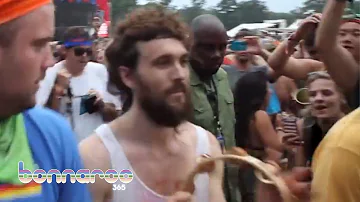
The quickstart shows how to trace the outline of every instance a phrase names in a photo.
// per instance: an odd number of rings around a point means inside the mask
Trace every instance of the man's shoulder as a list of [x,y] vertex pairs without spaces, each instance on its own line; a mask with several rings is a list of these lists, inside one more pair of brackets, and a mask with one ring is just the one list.
[[106,80],[107,80],[108,74],[106,66],[102,64],[94,62],[90,62],[88,63],[86,68],[96,75],[98,77],[100,77]]
[[218,80],[227,79],[227,74],[228,76],[227,71],[225,71],[221,66],[215,75],[218,79]]
[[64,67],[64,64],[63,66],[64,61],[59,61],[61,62],[56,63],[54,66],[50,67],[46,70],[46,73],[45,78],[54,77],[55,77],[58,71]]
[[93,62],[88,62],[87,67],[87,68],[96,69],[100,70],[101,71],[107,70],[105,65],[99,63]]
[[65,138],[66,140],[70,135],[74,139],[74,135],[71,128],[69,123],[68,122],[63,116],[58,113],[54,111],[41,106],[37,106],[33,108],[28,110],[27,110],[23,113],[25,118],[31,126],[34,126],[31,128],[37,128],[42,133],[46,134],[47,137],[54,136],[52,137],[58,136],[55,138],[60,138],[61,135],[61,139]]
[[25,111],[24,113],[30,115],[31,117],[35,117],[40,119],[44,118],[48,119],[43,121],[54,121],[52,120],[61,121],[65,121],[65,119],[58,113],[54,111],[47,108],[41,107],[42,106],[38,106],[34,107]]

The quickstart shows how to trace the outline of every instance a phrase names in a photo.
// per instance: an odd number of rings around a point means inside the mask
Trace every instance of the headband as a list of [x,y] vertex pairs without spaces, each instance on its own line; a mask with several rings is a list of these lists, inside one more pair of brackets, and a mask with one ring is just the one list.
[[360,24],[360,19],[358,18],[344,18],[343,22],[345,23],[350,22],[356,23]]
[[74,39],[70,39],[64,42],[63,45],[66,47],[64,48],[68,48],[76,46],[90,46],[94,43],[92,41],[85,38],[72,38]]
[[40,7],[53,2],[51,1],[53,0],[0,0],[0,25],[20,17],[25,15]]

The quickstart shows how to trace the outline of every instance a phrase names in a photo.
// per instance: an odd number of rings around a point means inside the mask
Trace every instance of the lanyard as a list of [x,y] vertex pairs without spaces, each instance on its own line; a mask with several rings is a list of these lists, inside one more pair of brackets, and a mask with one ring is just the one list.
[[[222,134],[222,129],[219,118],[219,114],[218,97],[217,88],[214,81],[214,78],[212,78],[211,81],[211,90],[208,90],[205,86],[206,94],[207,98],[210,105],[212,109],[214,117],[214,123],[216,126],[216,137],[220,144],[222,148],[222,150],[225,146],[225,140]],[[213,87],[214,91],[212,89]]]
[[66,99],[65,112],[66,116],[68,116],[72,129],[76,128],[75,127],[74,119],[73,114],[73,105],[72,107],[73,100],[73,96],[70,86],[67,91]]

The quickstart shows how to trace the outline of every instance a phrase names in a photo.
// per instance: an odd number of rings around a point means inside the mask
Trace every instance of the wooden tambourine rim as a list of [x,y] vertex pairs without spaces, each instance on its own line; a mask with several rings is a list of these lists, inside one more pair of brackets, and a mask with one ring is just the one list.
[[281,177],[277,176],[275,172],[270,170],[267,164],[254,157],[247,155],[242,156],[231,154],[226,154],[216,157],[211,157],[201,158],[198,163],[196,167],[187,179],[186,183],[182,187],[181,191],[184,191],[194,193],[194,187],[195,189],[194,180],[196,175],[201,173],[208,172],[204,169],[204,165],[208,165],[216,161],[222,161],[237,165],[245,163],[251,165],[254,169],[256,177],[262,182],[267,184],[271,184],[277,187],[284,202],[292,202],[297,201],[290,191],[283,179]]

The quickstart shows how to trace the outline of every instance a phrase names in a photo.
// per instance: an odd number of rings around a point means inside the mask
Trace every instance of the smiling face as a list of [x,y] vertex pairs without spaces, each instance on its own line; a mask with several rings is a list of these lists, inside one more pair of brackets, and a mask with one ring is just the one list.
[[308,87],[309,89],[309,101],[311,105],[311,113],[314,117],[319,118],[334,118],[338,117],[342,113],[341,108],[341,98],[342,100],[341,94],[338,90],[334,81],[329,79],[319,78],[310,83]]
[[130,85],[134,93],[134,97],[151,120],[153,120],[158,125],[170,127],[175,127],[187,119],[191,111],[191,107],[189,85],[189,75],[188,52],[180,41],[172,38],[165,39],[155,39],[148,42],[137,42],[137,49],[139,53],[137,70],[135,72]]
[[341,25],[339,33],[338,38],[342,46],[350,52],[354,57],[354,58],[359,59],[360,49],[360,25],[359,23],[351,22],[347,22]]
[[66,49],[66,61],[72,64],[72,67],[76,67],[80,69],[86,68],[85,67],[89,61],[91,56],[93,52],[93,50],[92,46],[75,46],[77,47],[73,47]]
[[[0,80],[1,104],[5,107],[13,106],[20,110],[35,106],[35,94],[39,87],[39,81],[43,79],[46,69],[54,64],[53,57],[51,51],[50,42],[54,34],[54,9],[53,5],[46,5],[15,21],[9,23],[12,23],[16,30],[9,46],[4,46],[0,45]],[[12,30],[4,30],[8,32]]]

